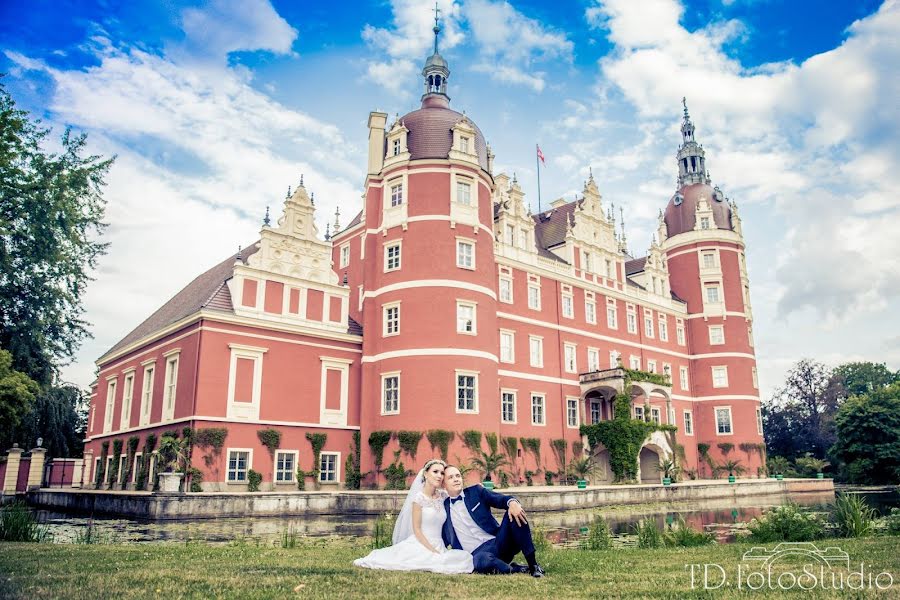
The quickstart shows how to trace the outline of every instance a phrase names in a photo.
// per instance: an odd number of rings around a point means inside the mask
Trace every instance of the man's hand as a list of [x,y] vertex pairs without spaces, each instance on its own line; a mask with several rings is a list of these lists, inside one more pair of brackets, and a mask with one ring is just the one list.
[[524,508],[521,505],[518,500],[511,500],[508,505],[508,512],[510,519],[516,522],[520,526],[527,524],[527,520]]

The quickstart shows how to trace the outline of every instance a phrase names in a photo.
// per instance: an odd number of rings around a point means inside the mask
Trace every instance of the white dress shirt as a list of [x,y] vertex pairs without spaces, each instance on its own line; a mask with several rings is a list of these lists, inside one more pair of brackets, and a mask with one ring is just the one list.
[[[486,533],[474,520],[465,504],[464,500],[453,502],[451,497],[450,513],[452,520],[452,525],[462,548],[466,551],[470,553],[487,541],[495,538],[495,536]],[[459,497],[464,499],[465,495],[462,491]]]

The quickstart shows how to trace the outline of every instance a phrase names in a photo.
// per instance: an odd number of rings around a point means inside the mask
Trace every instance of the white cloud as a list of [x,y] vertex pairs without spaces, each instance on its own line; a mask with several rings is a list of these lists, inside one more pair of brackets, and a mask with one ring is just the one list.
[[191,56],[204,55],[220,58],[234,51],[266,50],[279,54],[288,54],[298,33],[274,9],[268,0],[243,0],[239,2],[229,2],[225,0],[214,0],[200,8],[188,8],[182,11],[181,16],[182,27],[187,37],[187,48]]

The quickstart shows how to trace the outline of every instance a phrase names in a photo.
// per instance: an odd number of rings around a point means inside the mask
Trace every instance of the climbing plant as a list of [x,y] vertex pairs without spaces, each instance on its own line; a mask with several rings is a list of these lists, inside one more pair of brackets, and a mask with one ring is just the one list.
[[123,440],[119,439],[115,439],[112,444],[113,452],[113,460],[109,470],[107,482],[111,490],[116,483],[119,472],[120,458],[123,445]]
[[631,376],[635,372],[629,371],[625,372],[624,392],[616,394],[614,406],[614,419],[590,425],[582,425],[581,433],[587,437],[591,447],[601,444],[608,450],[610,468],[614,475],[615,482],[631,482],[637,478],[639,453],[643,444],[653,431],[676,431],[673,425],[662,425],[631,418],[631,398],[628,392],[631,388]]
[[393,432],[388,430],[381,430],[379,431],[373,431],[369,437],[368,442],[373,453],[373,457],[376,469],[376,471],[380,471],[383,463],[383,454],[385,448],[392,438]]
[[267,449],[273,460],[276,450],[280,447],[281,437],[281,432],[275,429],[269,428],[267,429],[257,430],[257,436],[260,441]]
[[352,437],[351,451],[349,452],[345,461],[345,485],[347,489],[355,490],[359,490],[361,486],[361,481],[364,476],[360,469],[361,455],[361,436],[359,431],[354,431]]
[[721,451],[724,457],[727,457],[734,448],[734,443],[725,442],[716,444]]
[[[227,428],[203,428],[195,431],[194,436],[194,445],[200,448],[204,451],[203,459],[206,467],[214,471],[217,482],[219,479],[219,458],[221,455],[228,432]],[[192,481],[194,476],[192,473]]]
[[[665,374],[653,373],[647,371],[632,369],[623,369],[625,373],[626,384],[630,384],[631,381],[639,381],[651,383],[659,385],[670,385],[670,380]],[[630,385],[626,385],[625,390],[630,389]]]
[[396,450],[394,456],[394,461],[384,471],[387,484],[385,489],[390,490],[403,490],[407,489],[406,481],[408,476],[414,473],[407,470],[403,462],[399,460],[401,450]]
[[305,437],[310,443],[312,447],[313,461],[313,470],[309,473],[313,478],[314,484],[318,490],[319,485],[320,464],[321,452],[327,440],[327,434],[323,433],[306,433]]
[[108,440],[101,443],[101,450],[100,463],[95,476],[95,487],[98,489],[104,480],[107,459],[110,443]]
[[462,439],[464,444],[470,451],[473,455],[477,455],[481,448],[482,432],[475,430],[467,430],[462,432]]
[[512,469],[512,474],[517,484],[519,480],[519,467],[516,459],[518,452],[518,439],[514,436],[505,436],[500,438],[500,441],[510,462],[510,465]]
[[485,440],[491,453],[496,454],[498,451],[498,435],[493,432],[488,432],[484,434]]
[[123,489],[126,484],[130,481],[133,469],[134,457],[140,441],[140,437],[135,435],[128,438],[127,443],[127,455],[125,469],[122,478]]
[[445,462],[448,460],[449,446],[455,436],[454,432],[442,429],[435,429],[427,431],[426,437],[430,444],[433,452],[436,448],[440,452],[441,458]]
[[523,437],[519,440],[524,451],[531,452],[535,458],[536,464],[540,468],[541,462],[541,440],[538,438],[529,438]]
[[566,456],[568,445],[567,441],[564,439],[553,439],[550,443],[551,448],[553,451],[558,468],[559,477],[562,479],[567,470],[566,465]]
[[423,436],[423,433],[419,431],[398,431],[397,437],[401,450],[407,454],[415,462],[419,444]]

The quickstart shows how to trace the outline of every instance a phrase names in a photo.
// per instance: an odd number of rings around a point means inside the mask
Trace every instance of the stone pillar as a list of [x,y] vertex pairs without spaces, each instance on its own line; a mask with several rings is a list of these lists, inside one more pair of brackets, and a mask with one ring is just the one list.
[[8,493],[15,494],[20,463],[23,450],[14,444],[13,448],[9,449],[7,459],[7,466],[2,491],[4,493]]
[[38,489],[42,486],[43,478],[43,470],[47,451],[43,448],[35,448],[31,450],[31,459],[29,473],[27,482],[26,491]]
[[[83,454],[84,458],[83,467],[80,479],[80,487],[86,489],[90,489],[95,477],[94,471],[94,451],[92,450],[85,450]],[[73,488],[75,483],[73,479]]]
[[82,488],[82,479],[84,476],[84,471],[85,459],[76,459],[73,464],[73,470],[71,486],[73,488]]

